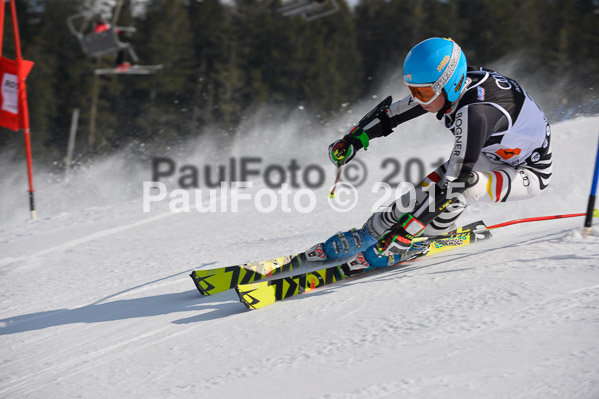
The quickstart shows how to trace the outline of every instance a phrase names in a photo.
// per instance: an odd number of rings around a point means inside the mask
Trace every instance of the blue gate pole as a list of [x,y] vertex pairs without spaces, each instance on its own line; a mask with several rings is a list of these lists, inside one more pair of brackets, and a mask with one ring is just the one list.
[[586,230],[590,230],[594,213],[596,213],[595,206],[595,202],[597,194],[598,183],[599,179],[599,143],[598,145],[597,154],[595,162],[593,182],[592,181],[591,192],[589,198],[584,226]]

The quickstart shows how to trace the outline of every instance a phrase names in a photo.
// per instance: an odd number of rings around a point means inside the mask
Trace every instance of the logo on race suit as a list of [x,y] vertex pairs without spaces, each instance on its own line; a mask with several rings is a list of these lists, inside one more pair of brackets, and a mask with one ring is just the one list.
[[498,162],[501,160],[499,156],[497,154],[490,152],[483,152],[486,157],[490,159],[490,160],[494,162]]
[[519,169],[517,169],[518,172],[521,176],[523,181],[522,182],[525,188],[526,187],[530,186],[530,180],[528,176],[523,170]]
[[531,156],[531,161],[534,163],[538,162],[540,160],[541,156],[538,152],[534,152]]
[[494,79],[497,86],[499,88],[503,90],[508,90],[514,88],[517,92],[521,93],[522,90],[516,82],[503,76],[496,72],[492,71],[488,72],[493,78]]
[[[551,130],[549,124],[547,124],[546,127],[546,137],[542,145],[542,148],[545,149],[548,147],[551,134]],[[536,162],[534,159],[533,162]]]
[[495,152],[497,155],[505,160],[507,160],[511,158],[516,155],[518,155],[522,152],[520,148],[516,148],[514,149],[501,149]]
[[480,101],[484,101],[485,97],[485,90],[484,88],[479,86],[478,88],[477,86],[477,99]]
[[438,73],[439,71],[440,73],[447,64],[450,60],[450,56],[448,55],[446,55],[442,60],[440,64],[438,65],[437,69]]
[[463,131],[462,127],[463,122],[461,118],[463,115],[462,111],[457,113],[455,123],[455,127],[453,131],[454,137],[454,148],[451,156],[461,157],[462,152],[465,148],[463,136]]

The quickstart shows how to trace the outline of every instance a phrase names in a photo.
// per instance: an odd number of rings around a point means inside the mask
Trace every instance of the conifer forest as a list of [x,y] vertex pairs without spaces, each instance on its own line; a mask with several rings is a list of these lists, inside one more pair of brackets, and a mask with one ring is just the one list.
[[[300,107],[308,115],[317,115],[322,124],[310,125],[303,134],[321,134],[328,120],[344,112],[348,105],[365,100],[381,87],[402,87],[401,70],[407,51],[420,41],[433,36],[450,37],[461,45],[470,65],[490,67],[509,66],[506,75],[526,82],[525,87],[535,98],[551,120],[582,113],[597,113],[599,84],[599,2],[595,0],[362,0],[351,3],[338,0],[339,10],[333,14],[310,21],[300,17],[287,17],[276,11],[284,4],[279,0],[149,0],[142,13],[133,14],[129,0],[125,0],[115,25],[136,28],[126,39],[134,48],[141,65],[163,65],[162,69],[150,75],[94,74],[95,70],[115,66],[115,54],[98,57],[86,56],[78,40],[67,27],[67,18],[84,10],[89,0],[17,0],[23,58],[36,62],[27,82],[33,152],[38,161],[57,162],[64,158],[74,109],[80,109],[76,152],[91,157],[104,155],[133,144],[162,145],[212,135],[231,137],[245,134],[240,127],[243,119],[261,109],[269,108],[281,116]],[[22,137],[17,133],[1,128],[0,153],[22,157]],[[5,23],[3,57],[14,58],[11,21]]]

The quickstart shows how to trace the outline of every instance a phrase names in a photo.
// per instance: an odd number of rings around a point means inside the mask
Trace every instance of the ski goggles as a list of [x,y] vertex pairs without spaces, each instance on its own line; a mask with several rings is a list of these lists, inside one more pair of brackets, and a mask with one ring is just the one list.
[[430,104],[437,99],[437,98],[441,93],[441,91],[435,92],[432,84],[409,84],[408,88],[414,100],[418,103],[422,105],[426,105]]

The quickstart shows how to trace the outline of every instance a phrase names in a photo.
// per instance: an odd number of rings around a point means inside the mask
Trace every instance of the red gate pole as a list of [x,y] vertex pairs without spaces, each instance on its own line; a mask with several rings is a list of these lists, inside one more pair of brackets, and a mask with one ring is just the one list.
[[[15,0],[10,0],[11,8],[12,21],[15,43],[17,68],[18,90],[19,114],[22,119],[21,125],[24,131],[24,135],[26,151],[27,164],[28,170],[29,192],[30,214],[32,219],[36,218],[34,195],[32,163],[32,156],[30,134],[29,117],[28,106],[25,85],[25,79],[22,75],[22,70],[21,65],[23,60],[21,52],[20,40],[16,9]],[[4,3],[2,5],[2,21],[0,22],[3,26],[4,8]]]

